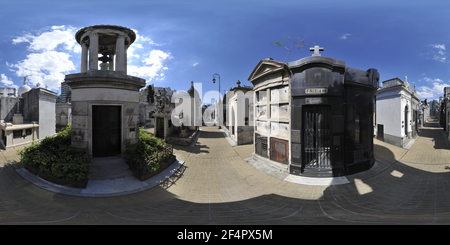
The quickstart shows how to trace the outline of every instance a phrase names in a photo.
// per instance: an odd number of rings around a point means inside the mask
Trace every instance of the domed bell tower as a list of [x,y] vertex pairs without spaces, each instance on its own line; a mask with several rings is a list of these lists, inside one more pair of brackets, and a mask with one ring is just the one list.
[[136,34],[132,30],[125,27],[110,25],[96,25],[81,29],[75,34],[75,38],[82,48],[80,73],[65,75],[65,82],[72,88],[72,145],[78,150],[87,149],[92,157],[103,157],[117,155],[124,152],[126,142],[134,143],[138,141],[139,131],[139,90],[147,84],[144,79],[127,75],[127,49],[136,40]]

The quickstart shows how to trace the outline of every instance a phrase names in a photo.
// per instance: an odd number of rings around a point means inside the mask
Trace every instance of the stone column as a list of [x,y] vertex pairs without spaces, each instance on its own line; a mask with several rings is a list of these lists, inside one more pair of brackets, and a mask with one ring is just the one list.
[[125,66],[126,64],[124,63],[125,59],[125,36],[121,35],[119,35],[116,42],[116,69],[114,70],[125,72]]
[[99,48],[98,37],[98,33],[91,33],[89,36],[90,40],[89,55],[89,70],[98,70],[98,54]]
[[129,46],[125,47],[124,56],[124,73],[127,74],[127,53],[128,47]]
[[111,61],[108,63],[110,63],[109,70],[113,71],[114,69],[114,63],[115,55],[114,54],[110,54]]
[[87,58],[88,53],[88,49],[86,43],[83,42],[81,45],[82,50],[81,57],[81,72],[84,73],[82,72],[87,72],[87,62],[88,56]]
[[[13,146],[13,132],[11,131],[6,131],[5,129],[6,137],[6,146],[9,147]],[[12,124],[8,125],[7,123],[7,126],[12,126]]]

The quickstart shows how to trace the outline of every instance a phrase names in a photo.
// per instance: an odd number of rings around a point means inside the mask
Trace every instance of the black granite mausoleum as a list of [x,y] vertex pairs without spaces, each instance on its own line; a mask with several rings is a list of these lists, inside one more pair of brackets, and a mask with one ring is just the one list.
[[[289,165],[290,173],[296,175],[320,177],[342,176],[356,173],[370,169],[375,163],[373,152],[373,140],[375,101],[379,80],[379,74],[376,69],[361,70],[345,66],[345,61],[321,56],[316,54],[287,64],[266,59],[263,63],[270,64],[269,62],[276,63],[286,71],[283,80],[290,73],[290,116],[289,124],[291,134],[289,138],[290,154],[286,154],[286,158],[290,157]],[[251,77],[251,83],[258,85],[273,79],[273,75],[262,76],[256,77],[257,69],[263,69],[256,67]],[[273,152],[273,146],[268,145],[268,152]]]
[[292,73],[291,78],[291,145],[292,152],[290,170],[291,174],[299,174],[319,176],[339,176],[351,174],[370,169],[374,165],[373,146],[373,124],[375,108],[375,94],[378,87],[379,74],[375,68],[365,71],[345,66],[345,61],[321,56],[312,56],[288,63]]

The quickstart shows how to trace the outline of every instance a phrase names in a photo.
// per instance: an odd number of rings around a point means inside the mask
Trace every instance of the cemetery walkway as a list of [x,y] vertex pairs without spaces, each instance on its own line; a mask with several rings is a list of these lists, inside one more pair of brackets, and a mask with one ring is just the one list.
[[[410,150],[403,149],[374,140],[375,157],[379,160],[374,168],[363,173],[347,177],[350,183],[338,185],[312,185],[292,183],[281,179],[277,175],[259,170],[247,161],[252,155],[254,145],[247,145],[231,147],[220,130],[215,127],[203,127],[199,139],[194,147],[173,147],[178,159],[185,162],[180,176],[147,190],[137,193],[112,197],[85,197],[65,195],[46,190],[31,183],[16,172],[18,156],[13,152],[1,152],[0,171],[0,224],[450,224],[450,177],[447,163],[428,164],[414,159],[413,152],[422,146],[428,149],[445,151],[433,124],[428,124]],[[281,167],[279,173],[285,174]],[[403,162],[404,158],[412,162]]]

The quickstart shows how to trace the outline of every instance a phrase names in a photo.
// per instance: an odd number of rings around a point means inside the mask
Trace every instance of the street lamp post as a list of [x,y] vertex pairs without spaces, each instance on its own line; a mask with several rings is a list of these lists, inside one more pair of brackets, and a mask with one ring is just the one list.
[[[213,79],[212,80],[214,84],[216,80],[215,77],[218,76],[219,78],[219,95],[217,103],[217,107],[218,107],[221,105],[219,105],[220,97],[220,75],[216,73],[213,75]],[[221,129],[220,122],[220,114],[218,108],[217,108],[217,112],[218,116],[217,115],[218,126],[219,124],[218,128]]]

